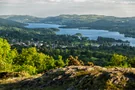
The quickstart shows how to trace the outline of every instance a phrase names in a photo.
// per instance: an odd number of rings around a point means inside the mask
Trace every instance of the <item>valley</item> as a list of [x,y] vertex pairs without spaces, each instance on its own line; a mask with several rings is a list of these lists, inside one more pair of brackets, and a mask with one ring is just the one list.
[[[106,16],[90,15],[89,16],[85,15],[77,16],[79,15],[61,15],[57,17],[51,18],[39,18],[31,16],[7,16],[0,16],[0,17],[5,19],[0,19],[0,81],[0,90],[12,90],[21,88],[23,90],[27,89],[44,90],[63,90],[67,89],[73,90],[87,89],[104,89],[108,90],[113,89],[123,90],[134,89],[134,79],[130,79],[135,77],[134,73],[135,63],[135,49],[134,26],[134,22],[131,23],[130,18],[123,19]],[[128,33],[131,29],[126,26],[132,27],[132,32],[128,37]],[[97,24],[102,21],[99,19],[105,19],[106,23],[104,22]],[[126,30],[127,33],[121,33],[122,30]],[[120,24],[116,30],[116,23],[118,26],[118,22]],[[94,87],[96,83],[100,87]],[[80,24],[75,25],[76,22],[80,22]],[[108,21],[112,24],[105,24],[109,22]]]

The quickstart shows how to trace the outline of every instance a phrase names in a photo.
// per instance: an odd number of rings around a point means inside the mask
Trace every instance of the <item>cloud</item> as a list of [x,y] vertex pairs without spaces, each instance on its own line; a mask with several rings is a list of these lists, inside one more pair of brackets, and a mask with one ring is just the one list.
[[89,0],[87,0],[72,0],[75,2],[85,2]]
[[100,14],[105,15],[122,16],[135,16],[134,10],[135,12],[135,0],[0,0],[0,9],[1,13],[0,14],[25,14],[37,16],[48,16],[52,15],[67,14]]
[[56,3],[67,2],[65,3],[71,2],[75,2],[80,3],[84,2],[93,3],[113,3],[126,4],[134,4],[135,2],[135,0],[0,0],[0,3],[6,3],[11,4],[15,4],[19,3],[17,4],[22,3],[43,3],[41,4],[46,3]]
[[135,2],[135,0],[97,0],[95,1],[105,2],[103,3],[108,3],[121,4],[134,4]]

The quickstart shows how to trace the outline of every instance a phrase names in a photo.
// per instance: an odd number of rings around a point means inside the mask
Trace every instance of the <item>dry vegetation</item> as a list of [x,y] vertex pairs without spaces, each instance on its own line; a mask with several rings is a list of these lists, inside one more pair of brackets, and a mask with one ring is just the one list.
[[41,74],[34,76],[26,76],[12,77],[1,78],[0,83],[0,90],[100,90],[133,90],[135,87],[135,69],[133,68],[105,68],[97,66],[67,66],[69,67],[55,69],[51,70],[48,71],[43,74]]

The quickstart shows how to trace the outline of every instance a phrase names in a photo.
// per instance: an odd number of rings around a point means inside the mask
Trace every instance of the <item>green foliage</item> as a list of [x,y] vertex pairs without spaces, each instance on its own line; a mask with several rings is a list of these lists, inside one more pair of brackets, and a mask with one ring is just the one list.
[[0,18],[0,25],[3,26],[12,26],[23,27],[25,24],[17,22],[10,20]]
[[83,34],[79,33],[74,34],[79,37],[82,37],[82,35]]
[[37,74],[37,70],[36,67],[35,67],[28,65],[20,65],[22,66],[18,65],[15,65],[14,70],[16,72],[23,72],[31,74],[29,75]]
[[31,47],[33,48],[23,49],[21,54],[17,56],[14,60],[14,64],[21,65],[25,65],[32,66],[29,68],[33,67],[37,69],[37,72],[41,72],[45,70],[51,69],[55,67],[55,60],[51,57],[42,53],[38,53],[36,49],[37,48]]
[[[96,51],[94,52],[89,50],[83,49],[85,50],[77,49],[64,49],[66,50],[60,49],[51,49],[53,48],[45,49],[47,52],[41,53],[37,51],[36,47],[26,48],[22,49],[20,53],[18,53],[17,49],[10,49],[10,46],[8,42],[4,39],[0,38],[0,71],[13,71],[22,72],[26,72],[30,74],[34,74],[38,73],[43,72],[50,69],[56,68],[73,65],[79,66],[84,65],[84,63],[91,66],[97,65],[112,66],[130,67],[135,67],[135,58],[130,57],[130,59],[128,56],[117,54],[110,54],[102,52],[98,52]],[[66,57],[71,54],[68,59]],[[77,55],[80,57],[75,57],[73,56]],[[83,61],[82,61],[83,59],[88,59]],[[82,60],[78,59],[81,58]],[[49,54],[52,53],[52,55]],[[43,54],[46,53],[48,54]],[[54,50],[54,54],[53,52]],[[54,58],[55,56],[55,60]],[[64,60],[63,59],[64,56]],[[65,62],[63,61],[65,60]],[[39,50],[40,52],[40,49]]]
[[128,60],[128,64],[129,63],[131,67],[135,67],[135,57],[131,58]]
[[11,66],[12,62],[12,61],[13,60],[9,59],[8,55],[10,54],[10,46],[8,42],[7,41],[7,40],[0,38],[0,71],[12,70],[11,69],[12,64]]
[[0,72],[3,71],[12,71],[12,64],[2,60],[1,58],[0,61]]
[[[56,36],[55,35],[55,31],[59,30],[57,29],[31,29],[19,27],[7,26],[9,27],[5,26],[0,26],[0,33],[1,31],[0,35],[1,37],[6,39],[11,43],[23,42],[34,41],[38,41],[36,40],[41,41],[42,41],[46,38],[47,41],[49,41],[49,37],[52,35]],[[13,41],[15,42],[12,42]]]
[[15,59],[14,58],[14,63],[17,64],[21,65],[26,64],[33,65],[33,63],[31,62],[34,58],[35,60],[35,57],[37,54],[36,48],[29,48],[27,49],[23,49],[21,54]]
[[10,46],[8,42],[7,41],[7,40],[0,38],[0,55],[2,55],[2,58],[5,59],[7,54],[8,54],[10,50]]
[[[125,62],[127,59],[127,57],[122,55],[114,54],[113,55],[110,62],[112,66],[123,66]],[[126,64],[125,63],[125,65],[126,65]]]
[[13,71],[22,72],[26,72],[30,74],[34,74],[57,67],[61,67],[65,66],[65,64],[63,60],[62,61],[62,56],[58,56],[58,60],[53,60],[55,59],[51,56],[41,53],[37,52],[36,48],[35,47],[22,49],[22,52],[19,54],[16,49],[11,50],[10,47],[9,43],[4,39],[0,38],[0,71]]
[[65,64],[63,60],[62,61],[62,56],[59,55],[58,58],[59,59],[55,61],[56,68],[57,67],[61,67],[65,66]]

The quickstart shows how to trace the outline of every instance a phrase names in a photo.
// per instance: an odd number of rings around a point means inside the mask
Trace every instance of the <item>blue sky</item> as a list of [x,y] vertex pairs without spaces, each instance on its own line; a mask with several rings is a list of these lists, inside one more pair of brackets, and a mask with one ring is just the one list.
[[54,16],[62,14],[93,14],[104,15],[113,16],[124,17],[128,17],[135,16],[135,0],[0,0],[0,15],[16,14],[17,15],[30,15],[37,16],[41,17]]

